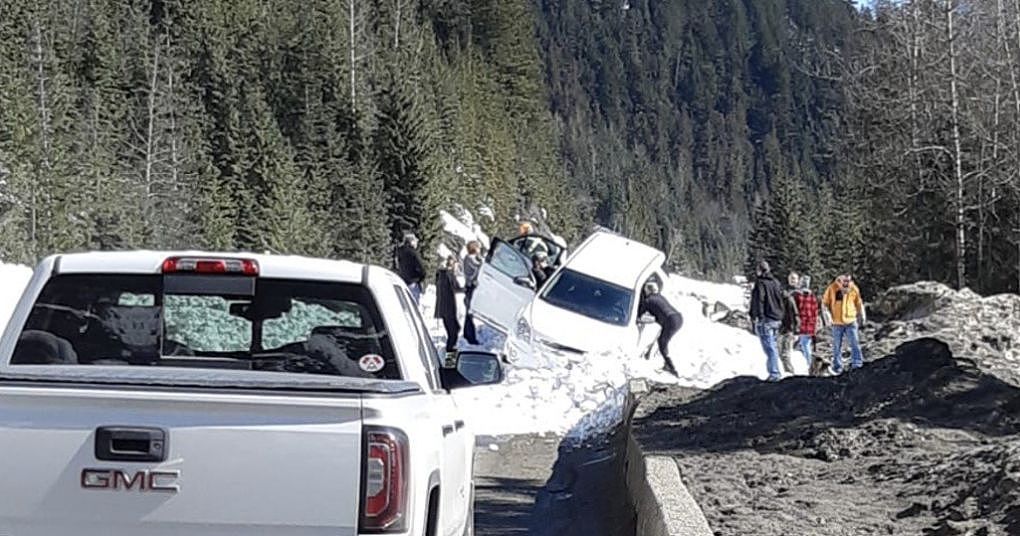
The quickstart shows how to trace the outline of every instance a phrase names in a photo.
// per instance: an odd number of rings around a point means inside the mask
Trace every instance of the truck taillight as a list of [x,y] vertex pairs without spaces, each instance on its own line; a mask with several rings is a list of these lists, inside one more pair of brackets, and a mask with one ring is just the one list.
[[387,533],[404,532],[407,528],[408,504],[408,443],[406,435],[400,431],[392,428],[366,427],[364,434],[364,453],[362,473],[362,486],[363,492],[361,514],[360,531],[367,533]]
[[162,263],[162,273],[166,274],[177,273],[220,274],[227,274],[253,276],[259,275],[259,267],[257,261],[250,259],[220,258],[186,257],[169,257]]

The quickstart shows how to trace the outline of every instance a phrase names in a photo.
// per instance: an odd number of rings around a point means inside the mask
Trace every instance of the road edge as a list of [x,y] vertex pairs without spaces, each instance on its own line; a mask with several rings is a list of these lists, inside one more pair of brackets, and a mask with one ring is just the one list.
[[[714,535],[702,510],[684,484],[680,468],[674,459],[668,456],[646,455],[634,437],[632,428],[628,427],[628,436],[626,471],[626,484],[636,511],[636,534],[640,536],[710,536]],[[648,386],[642,382],[636,384],[632,381],[631,390],[640,394],[648,392]]]

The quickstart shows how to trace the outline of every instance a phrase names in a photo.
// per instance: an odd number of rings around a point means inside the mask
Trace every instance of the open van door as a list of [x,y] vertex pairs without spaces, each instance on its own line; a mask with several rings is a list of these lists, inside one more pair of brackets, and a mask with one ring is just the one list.
[[518,312],[536,296],[536,283],[531,271],[531,261],[519,248],[499,239],[494,239],[486,261],[480,269],[477,286],[471,301],[471,314],[500,331],[507,333]]
[[548,255],[549,265],[557,268],[563,264],[566,259],[567,255],[566,245],[555,239],[544,235],[534,234],[530,235],[518,236],[507,241],[512,246],[523,253],[530,259],[530,256],[540,251]]

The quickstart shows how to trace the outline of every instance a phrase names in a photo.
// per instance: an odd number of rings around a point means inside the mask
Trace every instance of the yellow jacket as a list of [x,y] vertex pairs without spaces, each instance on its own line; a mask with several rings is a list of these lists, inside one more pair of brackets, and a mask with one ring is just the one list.
[[[854,324],[857,320],[858,316],[864,317],[864,306],[859,289],[853,282],[848,289],[844,291],[838,282],[833,282],[826,290],[823,297],[823,303],[830,312],[833,325],[847,325]],[[836,298],[842,293],[842,299]]]

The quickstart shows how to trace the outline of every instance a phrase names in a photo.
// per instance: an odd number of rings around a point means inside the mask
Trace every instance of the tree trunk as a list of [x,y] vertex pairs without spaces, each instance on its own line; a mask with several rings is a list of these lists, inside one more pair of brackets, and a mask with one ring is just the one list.
[[31,188],[30,229],[30,244],[32,255],[36,257],[40,255],[38,240],[39,214],[38,207],[41,196],[45,196],[50,172],[52,167],[50,160],[51,148],[50,129],[50,112],[48,106],[47,79],[44,64],[42,25],[37,19],[34,30],[34,60],[36,64],[37,85],[37,106],[39,117],[39,133],[41,148],[41,159],[39,163],[41,167],[40,179],[38,187]]
[[[1020,82],[1015,63],[1007,43],[1006,50],[1014,100],[1014,145],[1014,156],[1016,160],[1014,167],[1014,172],[1020,171]],[[1014,0],[1014,29],[1016,33],[1016,45],[1020,54],[1020,0]],[[1015,238],[1017,245],[1017,291],[1020,292],[1020,222],[1015,231]],[[1017,197],[1016,213],[1020,215],[1020,178],[1014,176],[1014,182],[1013,187]],[[1004,11],[1001,16],[1005,17]]]
[[352,110],[356,112],[356,40],[355,31],[356,27],[355,22],[355,0],[348,0],[349,14],[349,59],[350,63],[349,67],[350,75],[350,95]]
[[398,50],[399,46],[400,26],[401,20],[402,0],[395,0],[396,9],[395,9],[394,32],[394,42],[393,44],[394,50]]
[[156,106],[156,99],[158,79],[160,46],[157,41],[153,51],[152,69],[147,105],[147,119],[144,181],[145,187],[145,196],[143,202],[143,213],[148,221],[151,208],[151,199],[153,195],[153,170],[155,161],[154,146],[154,133],[157,113]]
[[948,57],[950,70],[951,116],[953,144],[954,173],[955,185],[955,201],[956,261],[957,285],[960,290],[967,285],[966,263],[967,251],[965,192],[965,187],[962,166],[962,152],[960,128],[960,107],[958,87],[956,34],[953,22],[953,16],[956,8],[954,0],[946,0],[945,28],[949,51]]
[[[180,182],[180,157],[178,143],[176,98],[174,84],[174,78],[173,61],[167,61],[167,88],[169,101],[170,155],[171,166],[170,173],[172,186],[175,190],[179,188]],[[166,43],[168,54],[170,54],[170,38],[168,34]]]
[[921,45],[920,38],[921,34],[920,5],[915,1],[912,5],[912,22],[910,52],[910,62],[911,66],[908,91],[910,102],[911,134],[911,147],[914,157],[917,176],[917,187],[920,188],[923,176],[919,136],[918,113],[918,80]]

